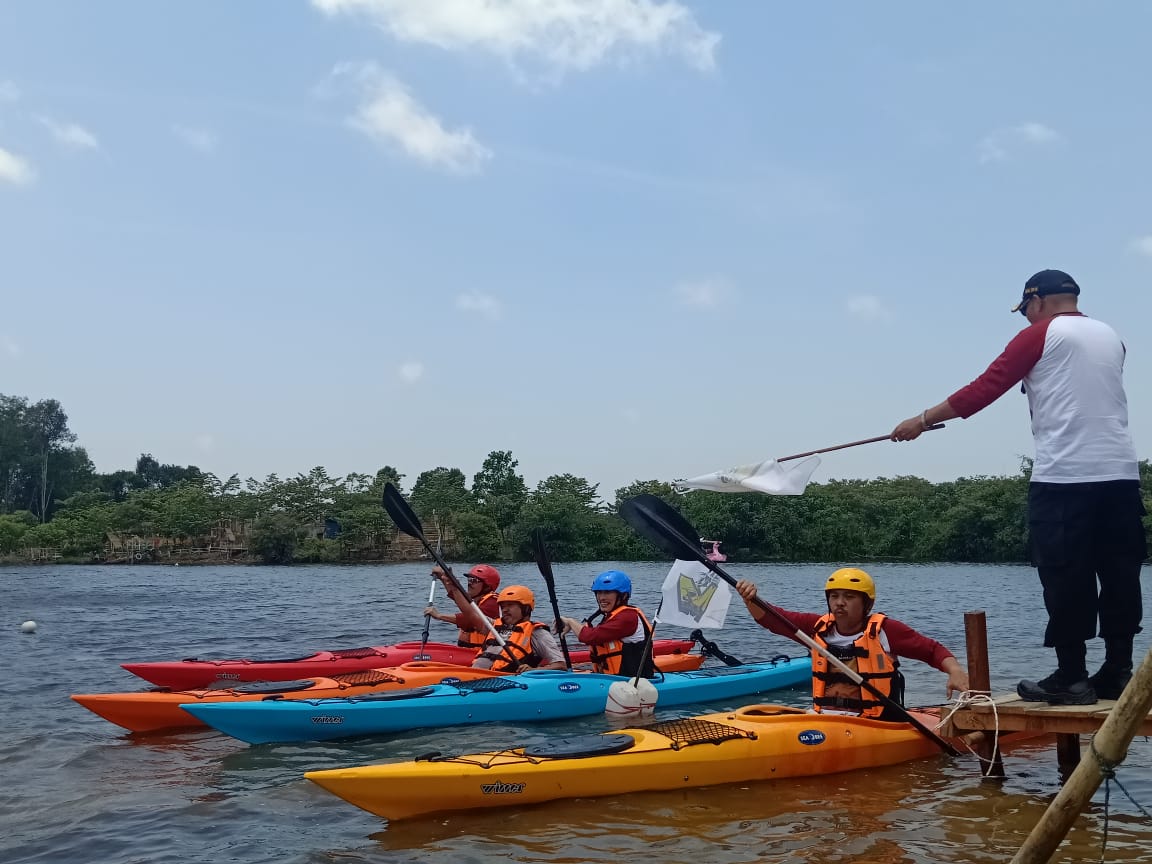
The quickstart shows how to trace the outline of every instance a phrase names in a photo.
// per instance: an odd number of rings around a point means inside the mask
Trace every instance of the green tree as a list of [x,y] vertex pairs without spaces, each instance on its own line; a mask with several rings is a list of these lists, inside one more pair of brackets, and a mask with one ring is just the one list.
[[300,538],[300,530],[298,522],[290,513],[270,513],[258,520],[252,531],[249,542],[249,550],[266,564],[291,564]]
[[502,541],[506,538],[508,530],[515,521],[527,497],[527,489],[523,477],[515,471],[519,461],[512,458],[511,451],[491,451],[485,459],[479,472],[474,475],[472,492],[480,511],[491,519],[498,527]]
[[457,514],[474,511],[473,498],[465,486],[466,478],[462,471],[456,468],[438,467],[421,473],[413,486],[410,502],[415,511],[424,518],[433,520],[441,531],[447,525],[452,524]]
[[455,547],[453,551],[457,557],[473,561],[488,561],[497,560],[501,553],[503,540],[501,531],[493,519],[483,513],[475,512],[466,512],[457,514],[455,524]]

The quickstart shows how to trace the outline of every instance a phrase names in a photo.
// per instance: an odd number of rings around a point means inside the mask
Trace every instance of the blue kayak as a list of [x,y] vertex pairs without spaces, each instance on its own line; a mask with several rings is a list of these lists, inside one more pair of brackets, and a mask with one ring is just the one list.
[[[226,734],[252,744],[324,740],[446,726],[490,722],[550,721],[604,713],[611,685],[628,677],[560,670],[532,670],[519,675],[459,682],[448,679],[436,685],[356,697],[303,700],[270,699],[263,701],[188,704],[180,706],[201,721]],[[781,656],[769,661],[667,674],[652,681],[658,692],[657,709],[752,695],[811,681],[811,663],[808,657],[794,659]]]

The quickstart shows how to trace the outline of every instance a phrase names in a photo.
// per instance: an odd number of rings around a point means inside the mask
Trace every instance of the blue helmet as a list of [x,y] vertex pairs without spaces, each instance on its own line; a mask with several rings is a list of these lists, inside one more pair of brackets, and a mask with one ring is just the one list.
[[591,590],[595,592],[600,591],[615,591],[624,594],[631,594],[632,586],[629,576],[622,571],[612,570],[601,573],[596,577],[592,584]]

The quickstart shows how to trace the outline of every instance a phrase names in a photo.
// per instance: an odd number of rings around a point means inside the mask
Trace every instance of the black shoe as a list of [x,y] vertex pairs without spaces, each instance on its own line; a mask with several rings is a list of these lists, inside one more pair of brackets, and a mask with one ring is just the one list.
[[1051,675],[1038,681],[1021,681],[1016,689],[1020,698],[1025,701],[1046,702],[1053,705],[1089,705],[1097,702],[1097,694],[1086,674],[1078,678],[1073,678],[1058,670]]
[[1091,676],[1088,680],[1099,698],[1112,700],[1119,699],[1131,678],[1132,672],[1131,666],[1123,667],[1110,666],[1106,660],[1097,673]]

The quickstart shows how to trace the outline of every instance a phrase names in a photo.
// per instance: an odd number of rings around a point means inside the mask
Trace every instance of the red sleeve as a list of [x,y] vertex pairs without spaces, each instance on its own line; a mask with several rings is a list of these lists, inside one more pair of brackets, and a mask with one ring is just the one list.
[[948,397],[947,401],[960,417],[966,419],[989,405],[1022,380],[1035,365],[1042,355],[1048,326],[1053,318],[1031,325],[1016,335],[996,360],[977,378]]
[[[495,594],[490,594],[478,605],[481,611],[489,620],[494,620],[499,617],[499,608],[498,599]],[[472,612],[466,613],[458,612],[455,617],[455,625],[461,629],[470,629],[469,624],[471,622]]]
[[921,661],[941,671],[943,662],[954,655],[942,644],[920,633],[904,623],[891,618],[886,618],[883,625],[883,631],[887,635],[890,649],[896,656]]
[[635,633],[639,622],[639,616],[636,610],[630,607],[625,607],[623,611],[619,612],[611,618],[594,627],[585,624],[581,629],[578,635],[579,641],[586,645],[601,645],[610,642],[620,640]]
[[804,644],[794,636],[798,629],[810,636],[814,634],[816,624],[823,614],[791,611],[769,604],[771,608],[784,617],[791,624],[786,624],[778,620],[775,616],[767,614],[756,621],[763,627],[776,634],[790,638],[799,643]]

